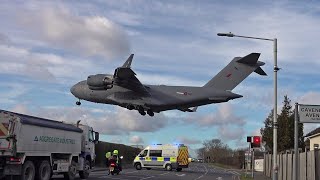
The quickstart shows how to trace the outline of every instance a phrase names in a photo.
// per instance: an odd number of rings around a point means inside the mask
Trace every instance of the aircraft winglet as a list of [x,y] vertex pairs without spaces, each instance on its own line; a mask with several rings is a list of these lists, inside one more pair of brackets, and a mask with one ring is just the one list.
[[130,68],[131,66],[131,65],[133,58],[134,54],[131,54],[123,65],[122,67],[125,68]]

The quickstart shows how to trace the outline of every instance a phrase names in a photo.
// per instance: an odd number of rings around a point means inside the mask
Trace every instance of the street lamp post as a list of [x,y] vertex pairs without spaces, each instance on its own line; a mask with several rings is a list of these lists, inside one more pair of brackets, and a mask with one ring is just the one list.
[[273,127],[273,180],[277,180],[278,174],[277,155],[277,130],[278,126],[277,119],[277,72],[279,69],[277,66],[277,40],[275,37],[274,39],[262,38],[255,37],[245,36],[236,35],[230,32],[231,33],[219,33],[217,34],[218,36],[235,37],[245,38],[262,40],[273,41],[273,45],[274,61],[274,108]]

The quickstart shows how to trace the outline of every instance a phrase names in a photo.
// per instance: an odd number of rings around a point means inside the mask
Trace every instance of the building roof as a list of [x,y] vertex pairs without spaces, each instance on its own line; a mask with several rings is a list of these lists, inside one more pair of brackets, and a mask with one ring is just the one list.
[[317,128],[313,130],[307,134],[306,133],[305,137],[316,136],[314,135],[320,134],[320,127]]

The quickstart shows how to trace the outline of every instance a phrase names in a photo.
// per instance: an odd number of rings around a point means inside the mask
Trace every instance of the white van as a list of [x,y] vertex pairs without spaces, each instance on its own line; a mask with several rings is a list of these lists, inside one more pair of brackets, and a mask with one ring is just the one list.
[[189,163],[191,162],[191,158],[189,158],[188,147],[182,144],[174,145],[169,144],[167,145],[158,144],[156,145],[152,145],[148,146],[137,155],[134,160],[134,167],[138,170],[142,170],[140,169],[145,168],[149,170],[152,168],[164,168],[169,171],[173,169],[180,171],[184,168],[188,168]]

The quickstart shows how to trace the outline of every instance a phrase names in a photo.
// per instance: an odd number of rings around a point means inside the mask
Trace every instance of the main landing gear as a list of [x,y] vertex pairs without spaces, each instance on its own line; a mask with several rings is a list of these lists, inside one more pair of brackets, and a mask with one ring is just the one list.
[[[153,111],[149,109],[150,110],[147,110],[147,114],[152,117],[154,116],[154,112]],[[143,110],[139,110],[141,109],[138,110],[141,115],[145,116],[146,114],[146,112]]]
[[147,109],[147,114],[152,117],[154,116],[154,112],[149,109],[148,111]]
[[[145,110],[142,106],[138,106],[137,108],[136,106],[136,111],[137,109],[139,113],[143,116],[145,116],[147,114],[152,117],[153,115],[154,117],[154,112],[150,109],[149,108],[146,112]],[[134,106],[133,105],[129,105],[126,107],[130,110],[132,110]]]

